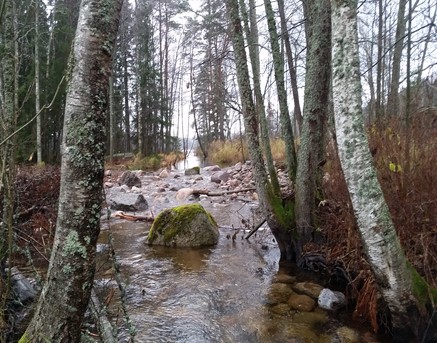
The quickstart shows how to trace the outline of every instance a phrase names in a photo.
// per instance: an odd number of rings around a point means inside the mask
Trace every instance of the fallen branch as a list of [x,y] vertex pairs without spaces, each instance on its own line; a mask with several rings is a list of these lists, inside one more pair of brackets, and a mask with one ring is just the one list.
[[137,221],[152,222],[156,219],[152,216],[140,216],[128,214],[126,214],[123,212],[119,212],[114,215],[114,217],[115,217],[130,221]]
[[201,195],[216,196],[220,196],[230,194],[245,192],[251,191],[255,191],[257,189],[253,188],[247,188],[243,189],[239,189],[227,191],[216,192],[210,191],[206,189],[194,189],[192,194],[195,195]]
[[253,228],[245,238],[246,240],[250,238],[266,221],[266,219],[263,219],[257,226]]
[[33,212],[42,211],[47,211],[50,209],[46,206],[38,206],[34,205],[29,208],[21,212],[14,215],[15,219],[19,219],[22,217],[31,215]]

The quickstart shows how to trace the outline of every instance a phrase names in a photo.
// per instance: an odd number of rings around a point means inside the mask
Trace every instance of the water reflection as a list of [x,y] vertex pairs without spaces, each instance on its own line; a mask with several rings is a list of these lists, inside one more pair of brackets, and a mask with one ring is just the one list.
[[[146,228],[136,223],[117,223],[112,229],[115,244],[115,248],[126,284],[128,311],[137,331],[136,342],[229,342],[242,341],[247,342],[256,341],[256,324],[263,315],[264,298],[271,278],[277,271],[276,262],[278,258],[277,249],[262,250],[259,244],[249,243],[239,237],[235,241],[226,238],[227,232],[222,231],[217,247],[193,250],[150,246],[145,244]],[[105,231],[100,240],[105,240]]]
[[[239,232],[235,240],[227,238],[229,231],[222,228],[218,245],[214,247],[194,250],[151,246],[146,245],[147,224],[124,222],[120,222],[112,226],[116,254],[121,265],[121,271],[126,288],[127,310],[136,330],[135,342],[314,342],[331,342],[332,337],[325,333],[333,329],[327,314],[318,309],[309,313],[299,313],[288,308],[286,304],[274,306],[270,301],[273,290],[272,284],[274,277],[289,270],[278,267],[279,252],[272,242],[272,237],[265,233],[260,242],[242,240],[244,232]],[[118,342],[128,342],[128,329],[123,327],[118,338]],[[119,304],[114,303],[112,310],[115,321]],[[102,232],[101,240],[105,241],[107,232]]]
[[180,267],[180,268],[192,271],[200,271],[207,267],[207,264],[211,249],[170,249],[165,247],[157,246],[149,246],[148,249],[147,255],[152,258],[160,259],[164,260],[170,258],[175,265],[175,267]]
[[197,166],[198,167],[203,167],[203,164],[200,159],[197,155],[195,155],[194,151],[190,151],[186,159],[183,160],[176,163],[176,169],[178,170],[182,170],[192,168]]

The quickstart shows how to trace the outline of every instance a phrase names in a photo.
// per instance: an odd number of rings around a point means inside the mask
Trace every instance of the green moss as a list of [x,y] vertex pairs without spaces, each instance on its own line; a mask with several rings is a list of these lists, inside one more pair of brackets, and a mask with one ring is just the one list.
[[[37,333],[37,337],[34,336],[30,337],[29,336],[28,332],[26,331],[23,335],[18,342],[19,343],[29,343],[37,341],[38,342],[50,343],[53,342],[46,337],[39,333]],[[36,338],[38,339],[35,339]]]
[[274,215],[277,219],[281,226],[285,228],[295,228],[295,204],[294,199],[290,199],[284,200],[270,192],[270,194],[272,209]]
[[[148,242],[152,243],[158,236],[158,233],[164,236],[164,241],[168,242],[180,232],[180,231],[185,229],[197,214],[202,213],[206,213],[212,223],[217,224],[213,217],[199,204],[188,204],[179,206],[169,209],[163,211],[157,216],[150,229],[148,237]],[[162,231],[166,228],[165,232]]]
[[421,306],[423,306],[430,302],[434,305],[437,304],[437,289],[433,287],[428,284],[411,264],[410,262],[407,262],[408,270],[409,268],[412,278],[412,290],[414,295],[418,301]]
[[31,342],[29,337],[27,333],[28,332],[25,332],[18,342],[19,343],[29,343]]

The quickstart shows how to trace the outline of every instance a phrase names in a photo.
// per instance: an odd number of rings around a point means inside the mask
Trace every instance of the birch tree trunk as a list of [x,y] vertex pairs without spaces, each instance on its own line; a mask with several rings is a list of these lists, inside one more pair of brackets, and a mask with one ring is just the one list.
[[417,341],[428,318],[422,305],[428,300],[428,287],[408,262],[400,243],[379,183],[368,146],[367,138],[364,129],[361,97],[362,93],[360,79],[357,27],[357,0],[332,0],[332,35],[333,95],[338,152],[366,254],[382,296],[390,311],[391,321],[396,342]]
[[111,72],[111,60],[121,7],[123,0],[82,0],[74,45],[70,61],[71,66],[64,121],[64,134],[62,147],[61,184],[56,232],[47,278],[41,293],[34,316],[20,342],[79,342],[83,318],[89,299],[93,283],[95,267],[95,247],[100,228],[100,217],[105,147],[105,124],[108,108],[109,76]]

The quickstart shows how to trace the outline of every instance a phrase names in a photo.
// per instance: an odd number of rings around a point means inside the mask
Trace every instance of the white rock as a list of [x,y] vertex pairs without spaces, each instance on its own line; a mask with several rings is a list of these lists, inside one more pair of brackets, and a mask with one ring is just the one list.
[[215,171],[219,171],[222,169],[217,165],[213,165],[215,166],[208,166],[203,168],[204,171],[209,172]]
[[169,173],[167,169],[165,168],[160,172],[159,177],[162,178],[167,178],[169,175]]
[[346,304],[346,299],[344,294],[340,292],[330,290],[326,288],[321,291],[319,296],[318,299],[318,304],[320,308],[333,311],[345,306]]
[[176,194],[176,199],[179,200],[183,200],[187,198],[189,196],[193,194],[194,190],[191,188],[183,188],[179,190],[178,190]]

